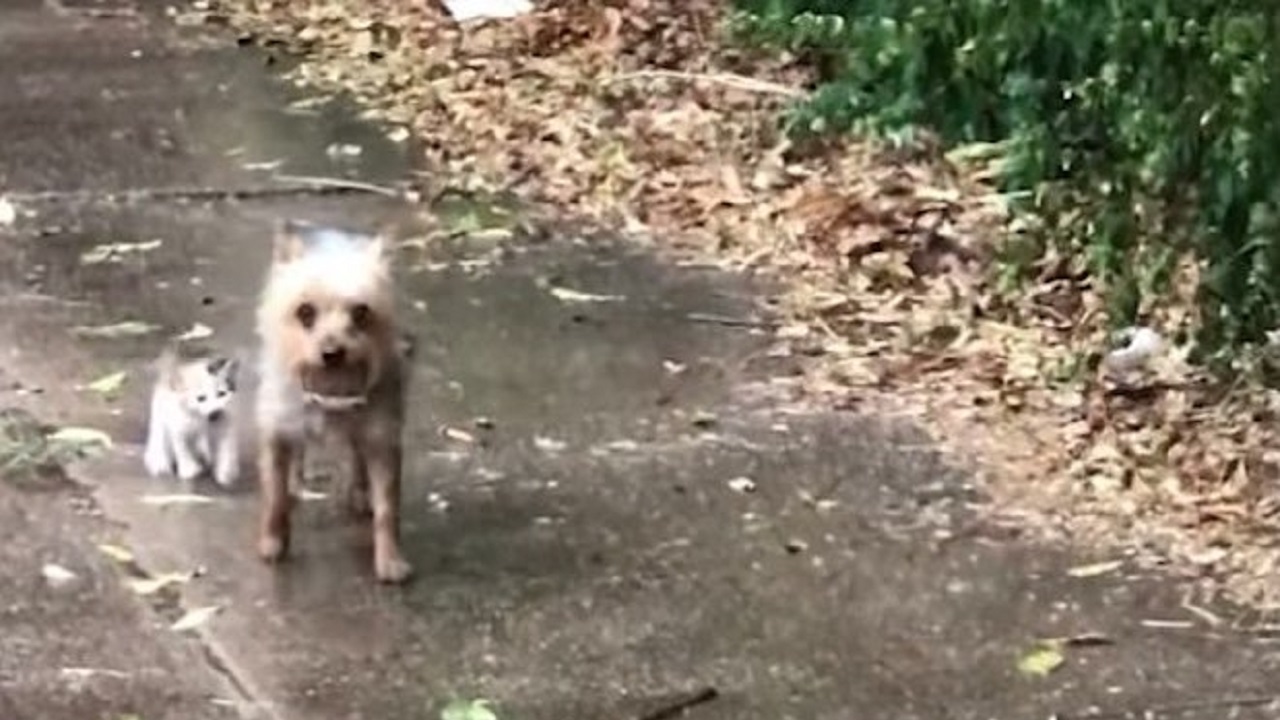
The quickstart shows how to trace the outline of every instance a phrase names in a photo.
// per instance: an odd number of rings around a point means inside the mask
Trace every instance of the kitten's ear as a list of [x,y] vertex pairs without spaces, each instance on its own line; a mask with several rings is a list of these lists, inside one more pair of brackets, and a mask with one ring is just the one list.
[[238,371],[239,363],[239,359],[233,356],[218,356],[208,360],[206,366],[210,375],[221,377],[234,377]]

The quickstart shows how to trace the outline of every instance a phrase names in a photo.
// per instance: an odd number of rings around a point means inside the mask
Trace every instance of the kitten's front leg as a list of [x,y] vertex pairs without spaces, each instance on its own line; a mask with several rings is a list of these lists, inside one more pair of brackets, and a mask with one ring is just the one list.
[[148,425],[148,430],[144,454],[144,464],[149,474],[156,478],[173,475],[176,470],[176,461],[171,448],[171,438],[158,413],[154,409]]
[[234,428],[225,428],[215,442],[215,459],[214,478],[218,485],[224,488],[228,488],[234,485],[239,479],[240,467],[240,458],[239,445]]
[[203,470],[204,466],[197,454],[195,446],[195,439],[189,434],[175,434],[172,446],[175,457],[178,478],[185,482],[190,482],[199,477]]

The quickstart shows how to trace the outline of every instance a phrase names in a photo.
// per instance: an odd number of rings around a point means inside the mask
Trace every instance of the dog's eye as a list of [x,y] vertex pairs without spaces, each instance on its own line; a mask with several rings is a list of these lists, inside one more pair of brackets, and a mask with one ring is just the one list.
[[207,396],[202,394],[203,395],[198,395],[196,398],[197,403],[203,403],[207,400]]
[[372,319],[372,312],[369,306],[362,303],[351,306],[350,313],[351,320],[354,326],[362,329],[368,327]]
[[315,306],[310,303],[302,303],[295,309],[295,316],[298,322],[305,328],[310,329],[315,321],[317,313]]

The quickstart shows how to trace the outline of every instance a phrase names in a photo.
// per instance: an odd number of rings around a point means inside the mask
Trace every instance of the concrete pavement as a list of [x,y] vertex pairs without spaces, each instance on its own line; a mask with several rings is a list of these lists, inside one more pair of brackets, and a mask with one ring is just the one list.
[[[671,266],[624,244],[576,242],[567,235],[502,243],[463,237],[451,248],[405,251],[404,286],[421,337],[406,466],[406,546],[420,579],[404,589],[378,587],[369,577],[367,533],[322,499],[303,504],[292,562],[273,572],[252,555],[253,488],[209,493],[208,503],[157,507],[142,497],[180,489],[143,476],[139,455],[146,390],[143,369],[165,334],[203,323],[227,342],[246,342],[272,219],[292,215],[362,227],[419,223],[422,208],[382,197],[293,195],[179,202],[165,188],[258,188],[270,182],[258,168],[279,161],[278,171],[394,182],[411,171],[410,152],[337,108],[302,113],[256,55],[140,13],[79,13],[74,5],[6,1],[0,7],[0,189],[17,195],[22,216],[0,234],[0,339],[9,349],[0,404],[28,407],[46,422],[101,428],[117,441],[114,451],[71,470],[94,493],[0,487],[0,608],[0,719],[243,717],[433,719],[449,697],[490,697],[503,719],[702,717],[707,720],[1119,717],[1130,711],[1158,718],[1274,718],[1275,654],[1263,635],[1212,625],[1185,605],[1188,583],[1130,567],[1094,577],[1072,577],[1069,568],[1098,558],[1027,544],[1012,530],[981,523],[971,508],[980,498],[964,476],[947,468],[913,428],[847,413],[780,411],[763,339],[748,330],[693,321],[702,313],[750,317],[754,289],[738,277]],[[167,630],[176,612],[133,597],[93,545],[108,539],[130,547],[148,573],[204,569],[173,602],[221,610],[191,638]],[[1045,636],[1091,640],[1066,647],[1063,666],[1042,679],[1022,675],[1016,661]],[[139,337],[86,340],[70,330],[124,321],[152,323],[161,331]],[[82,591],[58,596],[39,579],[50,557],[87,579]],[[120,398],[106,401],[82,386],[120,369],[129,374]],[[107,262],[84,262],[96,248],[161,240],[160,245]],[[72,661],[126,673],[96,676],[92,691],[62,670]],[[565,303],[549,286],[622,297],[618,302]],[[128,202],[103,202],[106,192],[147,189]],[[359,145],[359,158],[330,157],[334,144]]]

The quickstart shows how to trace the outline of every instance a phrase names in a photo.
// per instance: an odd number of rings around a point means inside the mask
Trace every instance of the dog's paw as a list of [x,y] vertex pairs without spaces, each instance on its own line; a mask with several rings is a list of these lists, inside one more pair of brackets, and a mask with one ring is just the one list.
[[269,564],[273,564],[277,563],[283,559],[287,552],[288,546],[288,538],[278,535],[265,534],[259,537],[257,551],[261,560]]
[[375,574],[379,582],[390,584],[401,584],[408,580],[413,572],[411,565],[397,553],[388,553],[375,556]]

